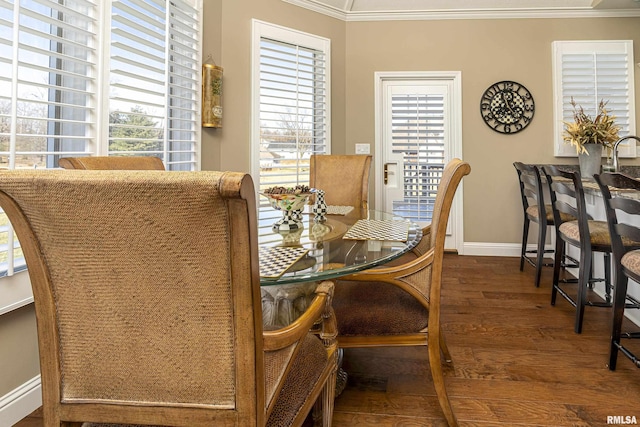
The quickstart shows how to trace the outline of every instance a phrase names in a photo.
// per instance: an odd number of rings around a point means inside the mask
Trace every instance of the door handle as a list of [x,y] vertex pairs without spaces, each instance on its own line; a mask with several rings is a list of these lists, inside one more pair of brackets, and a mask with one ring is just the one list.
[[385,163],[384,166],[384,184],[386,185],[388,182],[388,163]]

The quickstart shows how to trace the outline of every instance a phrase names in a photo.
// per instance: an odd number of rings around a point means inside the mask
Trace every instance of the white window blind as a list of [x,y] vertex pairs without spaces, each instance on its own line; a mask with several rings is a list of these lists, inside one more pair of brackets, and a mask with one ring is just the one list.
[[[201,20],[202,2],[198,0],[30,0],[0,0],[0,168],[58,168],[58,159],[63,156],[91,155],[96,153],[154,155],[161,157],[169,170],[192,170],[198,168],[200,106],[199,95],[201,60]],[[0,213],[0,277],[25,268],[25,263],[17,240],[4,213]],[[98,66],[106,63],[104,73]],[[104,45],[99,44],[104,32]],[[105,91],[108,100],[103,102]]]
[[[553,43],[554,90],[555,100],[555,156],[576,156],[575,148],[563,141],[562,136],[564,128],[563,122],[573,122],[573,113],[571,99],[584,108],[585,112],[594,118],[597,113],[597,106],[601,100],[605,100],[607,110],[616,117],[616,123],[621,127],[620,136],[635,134],[635,121],[633,51],[632,41],[558,41]],[[636,145],[629,141],[620,145],[619,155],[625,157],[636,157]]]
[[[95,111],[96,98],[95,67],[96,26],[97,6],[94,1],[86,0],[59,2],[40,0],[15,2],[0,0],[0,117],[3,123],[0,132],[0,167],[12,169],[21,168],[45,168],[57,166],[57,159],[64,153],[78,154],[86,151],[91,142],[96,118]],[[9,274],[25,268],[25,262],[16,238],[3,212],[0,218],[0,275]]]
[[412,93],[396,93],[391,96],[391,148],[393,155],[402,156],[401,170],[404,184],[402,197],[393,201],[392,206],[394,214],[422,223],[431,222],[438,187],[445,164],[445,116],[444,95],[440,94]]
[[109,120],[109,154],[150,155],[161,157],[169,170],[196,170],[196,141],[199,136],[199,113],[200,27],[198,10],[187,2],[178,0],[164,1],[121,0],[112,3],[111,22]]
[[[254,116],[253,147],[258,159],[254,163],[254,170],[258,171],[260,189],[276,185],[287,187],[309,183],[309,160],[311,154],[322,154],[330,152],[329,77],[329,41],[318,37],[254,21],[254,89]],[[266,204],[266,199],[261,203]]]

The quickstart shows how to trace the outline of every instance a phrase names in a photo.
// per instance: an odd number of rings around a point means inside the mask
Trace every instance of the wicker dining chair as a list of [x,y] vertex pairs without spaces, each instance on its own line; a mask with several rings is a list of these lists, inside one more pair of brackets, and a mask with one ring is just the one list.
[[95,156],[73,157],[64,157],[59,159],[59,166],[65,169],[109,170],[165,170],[164,164],[160,158],[155,156],[117,156]]
[[327,205],[352,206],[358,209],[368,209],[369,178],[372,155],[312,155],[310,159],[310,187],[325,191],[325,201]]
[[329,282],[320,283],[315,300],[298,320],[283,329],[263,331],[259,279],[255,191],[250,175],[229,172],[84,171],[44,170],[0,171],[0,204],[17,232],[26,260],[34,294],[41,368],[43,417],[45,426],[77,425],[98,426],[109,424],[176,426],[301,426],[317,400],[322,407],[323,426],[331,426],[337,359],[335,322],[329,305],[333,285]]
[[438,400],[449,426],[458,426],[457,421],[449,400],[444,380],[441,350],[445,351],[440,321],[442,272],[447,223],[455,192],[463,177],[469,174],[471,169],[469,164],[458,159],[454,159],[446,165],[438,189],[431,224],[421,242],[427,243],[416,248],[417,256],[401,265],[384,266],[347,276],[337,281],[333,301],[338,327],[338,344],[340,348],[406,346],[428,346],[429,364]]
[[610,338],[610,354],[608,367],[611,371],[616,369],[618,355],[620,351],[636,365],[640,369],[640,358],[633,353],[628,346],[623,345],[623,339],[640,339],[640,330],[622,332],[625,309],[640,309],[640,301],[627,293],[629,278],[640,284],[640,229],[637,225],[640,218],[640,180],[618,173],[605,173],[593,175],[599,186],[604,200],[608,226],[610,232],[614,264],[614,292],[612,322],[612,330]]

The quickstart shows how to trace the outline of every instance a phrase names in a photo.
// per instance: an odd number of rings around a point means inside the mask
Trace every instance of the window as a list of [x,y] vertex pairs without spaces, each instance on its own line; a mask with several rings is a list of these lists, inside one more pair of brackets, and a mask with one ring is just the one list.
[[[252,161],[254,177],[258,175],[259,189],[275,185],[292,186],[309,183],[309,159],[311,154],[330,153],[330,78],[330,42],[326,39],[258,21],[253,21],[253,94]],[[261,203],[268,203],[265,198]]]
[[199,137],[200,56],[200,11],[184,0],[122,0],[112,2],[111,15],[111,33],[109,79],[109,155],[116,154],[155,155],[162,158],[168,170],[192,170],[197,168],[196,142]]
[[[0,0],[0,155],[0,168],[56,168],[60,157],[98,154],[155,155],[163,158],[168,169],[196,170],[199,145],[200,20],[202,5],[201,0],[122,0],[118,1],[86,0]],[[23,256],[5,215],[0,213],[0,276],[25,268]],[[100,46],[103,33],[110,38]],[[107,64],[103,71],[99,64]]]
[[[573,111],[570,103],[572,98],[583,107],[586,113],[594,116],[600,99],[607,102],[607,109],[617,118],[616,122],[621,127],[620,136],[635,134],[635,123],[633,49],[632,41],[558,41],[553,43],[555,142],[555,156],[576,156],[575,148],[563,142],[562,135],[564,127],[563,122],[573,120]],[[636,147],[632,140],[620,145],[619,155],[625,157],[636,157]]]
[[397,194],[397,198],[391,201],[393,213],[423,224],[431,223],[437,191],[445,164],[446,114],[446,99],[448,95],[446,86],[440,87],[431,87],[426,84],[421,86],[416,83],[412,85],[403,85],[397,82],[386,82],[387,97],[391,104],[388,118],[390,131],[388,153],[389,158],[396,157],[398,158],[404,185]]

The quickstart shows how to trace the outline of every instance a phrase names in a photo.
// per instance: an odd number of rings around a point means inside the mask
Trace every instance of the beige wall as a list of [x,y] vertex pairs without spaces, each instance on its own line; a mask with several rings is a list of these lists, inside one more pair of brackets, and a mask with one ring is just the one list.
[[37,376],[40,372],[34,306],[31,304],[0,316],[0,396],[3,396]]
[[[463,123],[463,158],[472,165],[472,173],[464,180],[464,242],[515,243],[520,242],[522,229],[522,210],[513,162],[542,163],[577,163],[576,159],[553,157],[551,41],[556,40],[608,39],[633,40],[635,62],[640,62],[640,18],[594,19],[543,19],[371,22],[352,22],[347,24],[346,79],[346,130],[347,152],[352,151],[354,142],[374,142],[374,71],[462,71]],[[501,80],[512,80],[524,84],[533,94],[536,105],[535,118],[524,131],[513,135],[503,135],[493,131],[482,120],[479,112],[480,98],[487,86]],[[636,111],[640,113],[640,69],[635,67]],[[373,183],[378,184],[380,178],[374,176]]]
[[[286,3],[280,0],[205,0],[205,38],[203,42],[205,56],[213,50],[220,59],[217,63],[224,68],[223,81],[223,128],[203,132],[202,145],[202,169],[218,169],[250,172],[251,52],[251,20],[256,19],[331,39],[332,119],[332,148],[335,153],[345,153],[345,35],[346,29],[345,22],[312,12]],[[208,39],[207,32],[213,33],[215,27],[219,27],[220,35],[219,42],[215,35]]]
[[[217,63],[224,67],[223,129],[203,131],[202,168],[250,171],[251,22],[254,18],[326,37],[332,40],[332,151],[338,154],[355,152],[355,142],[369,142],[374,149],[374,72],[382,71],[461,71],[463,104],[463,158],[472,164],[472,173],[464,182],[464,242],[517,244],[521,237],[521,208],[513,162],[544,163],[578,163],[574,158],[555,158],[553,154],[551,42],[557,40],[614,39],[634,40],[635,62],[640,62],[640,18],[548,19],[344,22],[276,0],[210,0],[205,2],[205,56],[212,51]],[[479,113],[479,99],[488,85],[501,80],[513,80],[524,84],[533,94],[536,104],[535,117],[526,130],[514,135],[499,135],[484,124]],[[640,69],[636,68],[636,103],[640,114]],[[378,185],[378,176],[372,176],[372,185]]]

